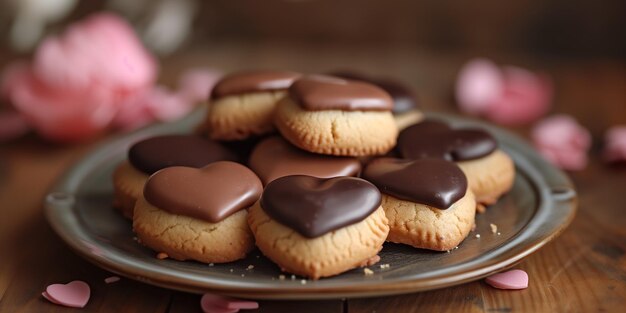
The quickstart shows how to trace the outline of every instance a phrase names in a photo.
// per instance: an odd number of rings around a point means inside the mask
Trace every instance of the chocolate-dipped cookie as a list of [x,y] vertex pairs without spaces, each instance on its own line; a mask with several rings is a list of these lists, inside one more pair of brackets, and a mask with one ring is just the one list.
[[463,172],[455,163],[440,159],[431,159],[407,160],[387,158],[381,158],[371,162],[364,170],[363,177],[378,187],[382,194],[382,206],[389,221],[390,232],[387,240],[393,242],[407,244],[414,247],[440,251],[450,250],[459,245],[467,236],[474,225],[474,221],[476,204],[473,193],[469,190],[467,180]]
[[258,200],[262,191],[262,184],[258,177],[248,168],[240,164],[227,161],[219,161],[199,169],[187,167],[169,167],[159,171],[151,176],[146,183],[142,196],[137,202],[134,210],[133,227],[141,243],[160,253],[164,253],[169,257],[178,260],[194,260],[207,263],[219,263],[235,261],[244,257],[254,246],[252,235],[246,221],[248,208]]
[[171,166],[202,167],[213,162],[225,160],[235,161],[239,158],[230,151],[219,144],[210,140],[194,135],[165,135],[148,138],[138,142],[131,146],[128,153],[128,160],[121,163],[113,173],[114,193],[114,206],[122,212],[125,217],[132,218],[136,200],[140,197],[145,183],[149,176],[159,170]]
[[414,92],[405,85],[393,79],[381,78],[375,78],[355,72],[347,71],[337,71],[329,73],[329,75],[346,79],[364,81],[375,85],[383,89],[392,97],[394,105],[393,106],[392,112],[397,125],[400,130],[418,122],[423,119],[423,114],[419,109],[418,100]]
[[357,158],[349,157],[340,157],[323,155],[311,153],[297,148],[289,143],[285,139],[275,136],[266,139],[259,143],[255,148],[250,157],[249,166],[261,179],[266,184],[280,177],[292,175],[307,175],[322,178],[328,178],[342,176],[357,176],[361,169],[361,164]]
[[500,196],[510,190],[513,184],[515,173],[515,168],[512,160],[506,153],[499,149],[497,141],[487,131],[477,128],[453,128],[441,121],[429,119],[411,126],[400,133],[397,148],[401,156],[408,159],[429,158],[439,158],[456,162],[466,175],[470,186],[479,204],[479,210],[483,210],[485,205],[494,204]]
[[384,212],[380,206],[381,196],[377,188],[366,180],[350,177],[340,177],[325,179],[301,175],[282,177],[272,181],[266,187],[261,198],[250,210],[248,221],[256,240],[256,244],[265,255],[280,266],[283,271],[317,279],[321,277],[333,276],[359,266],[363,266],[374,260],[387,236],[389,230]]
[[301,74],[285,71],[248,71],[229,74],[217,83],[212,92],[210,104],[206,121],[199,128],[208,133],[209,138],[220,140],[242,140],[252,136],[267,134],[274,130],[272,118],[277,101],[284,97],[287,89]]
[[298,79],[289,89],[289,95],[279,102],[274,119],[276,127],[287,140],[296,146],[309,152],[340,156],[356,156],[381,155],[389,151],[396,144],[397,130],[391,111],[393,104],[391,97],[382,89],[364,82],[347,80],[328,76],[314,75]]

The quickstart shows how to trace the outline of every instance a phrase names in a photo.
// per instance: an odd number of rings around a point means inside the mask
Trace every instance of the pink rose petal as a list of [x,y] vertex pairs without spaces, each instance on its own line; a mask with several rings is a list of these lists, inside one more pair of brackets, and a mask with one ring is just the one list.
[[89,300],[90,296],[90,288],[88,284],[82,281],[75,280],[67,284],[54,284],[47,287],[45,293],[47,294],[43,296],[50,300],[51,298],[51,302],[70,307],[83,308]]
[[626,161],[626,125],[621,125],[619,126],[615,126],[611,128],[606,132],[605,137],[605,145],[603,154],[604,158],[607,162],[622,162]]
[[179,95],[191,103],[207,100],[212,89],[222,76],[222,72],[214,69],[196,68],[197,69],[186,70],[181,76],[179,80],[179,89],[178,91]]
[[528,287],[529,280],[528,275],[525,271],[516,269],[492,275],[486,278],[486,283],[497,289],[509,289],[513,290],[524,289]]
[[461,110],[469,114],[475,115],[479,115],[488,110],[488,106],[493,103],[496,99],[500,97],[504,84],[501,72],[497,66],[489,60],[485,59],[475,59],[464,65],[459,74],[457,79],[456,90],[456,96]]
[[580,170],[586,167],[588,160],[587,153],[591,145],[591,137],[588,131],[576,122],[572,117],[565,115],[557,115],[545,119],[539,122],[531,131],[531,137],[536,150],[552,163],[566,170]]
[[203,309],[207,305],[228,309],[238,310],[243,309],[258,309],[258,302],[252,301],[241,300],[233,298],[207,293],[202,296],[201,303]]

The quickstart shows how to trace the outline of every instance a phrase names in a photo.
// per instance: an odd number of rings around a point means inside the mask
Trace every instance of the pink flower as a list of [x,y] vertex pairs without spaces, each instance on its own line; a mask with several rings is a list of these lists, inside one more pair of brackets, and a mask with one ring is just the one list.
[[66,32],[56,36],[46,38],[37,50],[32,63],[16,63],[8,67],[3,74],[3,83],[2,90],[15,108],[39,134],[47,138],[59,141],[79,141],[91,138],[105,131],[116,117],[121,106],[138,95],[151,94],[152,85],[156,77],[157,66],[151,55],[145,50],[128,24],[118,17],[108,13],[101,13],[89,17],[70,26]]
[[604,157],[607,162],[622,162],[626,161],[626,125],[612,126],[605,134],[605,138]]
[[462,68],[457,79],[456,92],[457,101],[461,110],[468,114],[482,116],[496,123],[507,125],[522,125],[533,121],[547,113],[549,109],[552,96],[552,86],[550,80],[542,75],[537,75],[527,70],[511,66],[506,66],[500,69],[491,61],[484,59],[478,59],[469,62]]
[[576,122],[572,117],[565,115],[557,115],[545,119],[541,121],[532,129],[531,136],[536,149],[548,160],[561,168],[568,170],[580,170],[586,167],[588,160],[587,153],[591,145],[591,137],[588,131]]

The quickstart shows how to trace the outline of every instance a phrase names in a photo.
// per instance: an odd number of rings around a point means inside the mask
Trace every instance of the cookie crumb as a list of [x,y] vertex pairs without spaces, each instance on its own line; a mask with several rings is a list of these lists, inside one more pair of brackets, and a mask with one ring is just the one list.
[[499,232],[497,232],[497,235],[500,236],[502,234]]
[[120,280],[120,277],[116,276],[110,276],[112,277],[108,277],[104,279],[104,282],[108,284],[116,282]]
[[246,270],[250,270],[254,269],[254,265],[249,265],[246,269]]
[[372,270],[368,268],[364,268],[363,271],[366,276],[372,275],[374,274],[374,270],[373,272]]
[[455,250],[459,248],[457,245],[454,249]]
[[390,264],[381,264],[380,267],[382,269],[386,269],[390,268]]
[[480,234],[476,234],[475,237],[475,238],[480,239],[481,235]]
[[497,225],[492,223],[490,224],[491,232],[494,234],[498,233],[497,232],[498,227],[497,226]]
[[299,282],[303,285],[304,285],[308,282],[307,281],[303,279]]
[[213,267],[214,265],[214,263],[209,263],[208,265],[209,267]]
[[486,212],[486,206],[482,204],[477,204],[476,207],[476,211],[478,214],[482,214]]
[[163,252],[159,252],[156,256],[156,258],[160,260],[167,259],[169,257],[168,254],[167,254]]
[[285,278],[285,275],[279,275],[279,280],[285,280],[286,276]]

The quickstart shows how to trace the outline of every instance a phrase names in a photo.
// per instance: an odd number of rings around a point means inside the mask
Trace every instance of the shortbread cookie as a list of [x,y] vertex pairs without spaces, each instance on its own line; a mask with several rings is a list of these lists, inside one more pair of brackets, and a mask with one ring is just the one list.
[[398,159],[383,158],[374,161],[367,166],[364,172],[364,178],[376,185],[383,192],[382,205],[389,220],[390,232],[387,240],[393,242],[407,244],[414,247],[439,251],[444,251],[452,249],[460,244],[468,235],[474,224],[476,204],[473,194],[468,188],[467,180],[462,170],[452,162],[439,159],[402,160]]
[[237,156],[217,143],[196,135],[165,135],[146,139],[138,142],[129,149],[127,161],[123,161],[115,170],[113,174],[114,194],[114,206],[122,212],[125,217],[132,218],[135,202],[141,195],[145,183],[149,176],[159,170],[171,166],[202,167],[212,162],[224,160],[238,160]]
[[309,176],[286,176],[273,181],[266,186],[261,200],[251,208],[248,217],[248,222],[255,237],[257,246],[267,257],[280,266],[283,271],[316,279],[336,275],[351,269],[369,264],[374,260],[381,249],[389,230],[384,212],[380,205],[381,195],[375,186],[359,178],[345,177],[322,179]]
[[141,243],[160,253],[165,253],[168,257],[178,260],[194,260],[206,263],[217,263],[230,262],[243,258],[254,247],[254,240],[247,223],[247,209],[260,197],[262,190],[262,183],[255,174],[243,165],[227,161],[219,161],[200,169],[185,167],[170,167],[157,172],[148,179],[142,197],[138,200],[134,210],[133,228]]
[[289,89],[289,96],[280,101],[277,108],[275,118],[275,125],[284,137],[294,145],[309,152],[341,156],[356,156],[383,155],[395,146],[398,131],[391,113],[392,101],[389,95],[381,89],[375,86],[364,82],[352,81],[326,76],[307,76],[296,81]]
[[210,138],[217,140],[242,140],[252,136],[270,133],[274,130],[272,118],[276,103],[286,95],[286,89],[301,75],[293,72],[275,71],[252,71],[232,74],[227,76],[217,83],[212,92],[210,105],[204,127],[199,127],[206,131]]
[[413,91],[405,85],[392,79],[382,78],[374,78],[356,72],[340,71],[330,73],[331,76],[334,76],[347,79],[364,81],[375,85],[381,88],[391,95],[394,104],[392,111],[395,120],[399,130],[401,130],[422,120],[423,118],[423,114],[418,106],[418,100]]
[[476,128],[464,128],[454,129],[443,122],[435,120],[425,120],[402,131],[398,139],[398,150],[403,158],[413,159],[427,157],[439,158],[456,162],[466,174],[470,187],[475,195],[478,203],[482,205],[489,205],[495,203],[500,196],[510,190],[513,184],[515,173],[515,168],[512,159],[504,152],[498,148],[497,141],[486,131]]
[[354,176],[358,175],[361,169],[361,164],[357,158],[330,156],[311,153],[295,147],[282,138],[275,135],[264,140],[256,146],[250,157],[249,164],[250,168],[260,177],[264,184],[266,184],[280,177],[291,175],[307,175],[322,178],[328,178],[342,176]]

